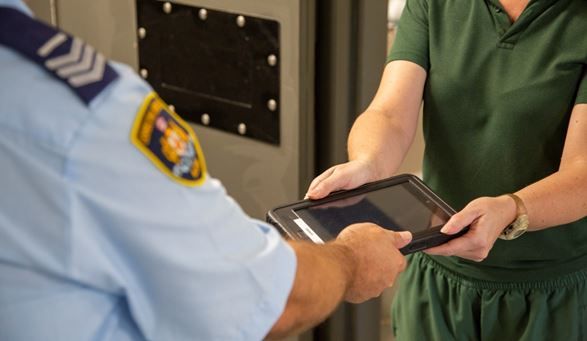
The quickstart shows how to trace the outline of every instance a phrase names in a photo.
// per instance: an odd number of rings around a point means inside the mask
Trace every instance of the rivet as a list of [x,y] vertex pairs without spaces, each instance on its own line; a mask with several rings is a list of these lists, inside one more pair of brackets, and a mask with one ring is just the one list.
[[169,2],[165,2],[163,5],[163,9],[164,13],[169,14],[172,12],[172,4]]
[[207,10],[202,8],[203,9],[200,9],[198,14],[199,18],[203,21],[207,20],[208,14]]
[[140,39],[144,39],[146,37],[147,33],[146,29],[142,27],[141,26],[138,30],[138,35]]
[[236,20],[237,25],[242,28],[243,27],[246,25],[246,20],[244,16],[240,15],[239,15]]
[[270,111],[276,111],[277,107],[277,101],[273,99],[271,99],[267,102],[267,106]]
[[145,68],[141,69],[140,70],[140,75],[143,79],[147,79],[149,74],[147,69],[143,69]]
[[238,133],[242,135],[245,135],[246,133],[247,128],[245,124],[244,123],[240,123],[238,126]]
[[168,104],[168,108],[173,112],[175,112],[175,106],[171,104]]
[[202,113],[201,120],[202,124],[206,125],[207,127],[210,123],[210,119],[211,121],[209,114],[205,113],[203,115]]
[[277,56],[273,54],[272,54],[267,57],[267,61],[270,66],[276,66],[277,64]]

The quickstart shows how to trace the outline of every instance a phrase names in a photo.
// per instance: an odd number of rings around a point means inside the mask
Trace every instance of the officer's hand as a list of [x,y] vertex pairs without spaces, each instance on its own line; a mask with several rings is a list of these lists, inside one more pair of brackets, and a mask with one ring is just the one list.
[[452,216],[442,229],[441,232],[448,234],[455,234],[462,230],[465,226],[470,226],[469,231],[464,235],[439,246],[423,251],[431,255],[456,256],[479,262],[484,260],[488,255],[498,237],[505,227],[515,219],[516,211],[515,203],[509,196],[500,196],[498,197],[484,197],[476,199],[469,203],[463,210]]
[[353,224],[341,232],[335,242],[351,249],[351,257],[354,262],[354,272],[345,295],[345,300],[352,303],[359,303],[380,295],[382,291],[392,285],[400,272],[406,268],[406,260],[398,249],[403,247],[411,241],[411,233],[406,231],[399,233],[383,229],[371,223]]
[[320,199],[337,190],[343,190],[352,189],[369,182],[376,180],[375,170],[372,162],[363,159],[350,161],[330,168],[321,174],[312,181],[306,194],[306,198],[315,199]]

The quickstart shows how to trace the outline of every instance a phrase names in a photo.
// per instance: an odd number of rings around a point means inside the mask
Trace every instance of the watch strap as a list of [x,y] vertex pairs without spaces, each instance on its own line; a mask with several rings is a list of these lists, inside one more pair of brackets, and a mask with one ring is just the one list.
[[518,217],[522,215],[527,215],[527,210],[525,205],[521,198],[517,196],[518,195],[512,193],[508,193],[507,196],[511,197],[514,201],[515,202],[517,211],[516,216]]
[[499,236],[500,239],[506,240],[510,240],[515,239],[524,233],[527,229],[528,223],[529,225],[528,219],[527,210],[525,205],[521,198],[516,195],[512,193],[505,194],[513,199],[516,205],[516,217],[514,221],[510,224],[506,226]]

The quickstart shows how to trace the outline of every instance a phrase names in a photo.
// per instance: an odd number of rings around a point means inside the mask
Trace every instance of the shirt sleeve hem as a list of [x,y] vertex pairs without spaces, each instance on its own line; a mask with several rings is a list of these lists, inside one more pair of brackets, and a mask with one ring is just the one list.
[[587,102],[587,65],[584,65],[582,78],[579,84],[575,101],[574,103],[575,105],[580,104],[586,104]]
[[582,104],[587,104],[587,87],[585,87],[585,91],[581,92],[578,93],[576,99],[574,103],[575,105]]
[[400,60],[409,61],[419,65],[427,71],[429,70],[429,63],[427,59],[427,58],[412,53],[404,52],[392,52],[387,59],[387,63],[392,62],[390,61]]

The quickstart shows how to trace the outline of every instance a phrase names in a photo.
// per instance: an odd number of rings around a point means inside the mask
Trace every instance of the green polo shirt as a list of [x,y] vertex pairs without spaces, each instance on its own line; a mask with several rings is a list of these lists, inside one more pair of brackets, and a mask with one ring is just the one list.
[[[557,171],[559,166],[570,115],[575,103],[587,103],[587,0],[532,0],[517,21],[513,25],[497,0],[408,0],[400,21],[397,36],[388,60],[407,60],[418,64],[427,70],[428,78],[425,86],[423,127],[426,144],[424,159],[424,180],[443,198],[457,210],[476,198],[514,192]],[[498,240],[487,259],[477,263],[454,257],[434,257],[438,262],[455,271],[477,278],[491,280],[520,280],[548,278],[587,267],[587,219],[539,232],[528,233],[513,241]]]

